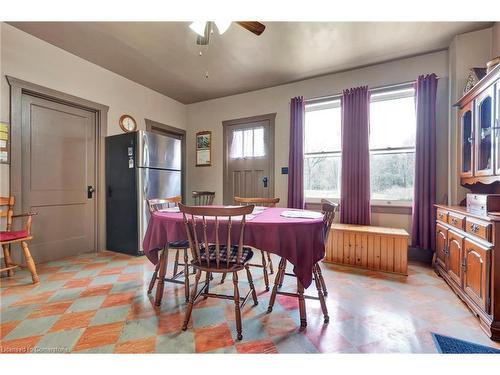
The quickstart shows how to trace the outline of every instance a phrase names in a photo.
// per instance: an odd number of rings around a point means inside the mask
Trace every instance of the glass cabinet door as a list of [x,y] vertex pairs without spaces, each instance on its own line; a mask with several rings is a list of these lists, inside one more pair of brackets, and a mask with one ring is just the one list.
[[461,142],[461,177],[469,177],[473,176],[473,160],[474,130],[472,118],[472,107],[470,103],[460,110],[459,115],[460,130]]
[[495,145],[496,155],[496,159],[495,163],[496,167],[496,175],[500,175],[500,81],[498,82],[497,82],[495,87],[496,91],[496,106],[495,127],[496,141]]
[[492,86],[479,95],[475,101],[476,129],[476,136],[475,140],[476,144],[475,173],[476,176],[488,176],[493,175],[494,149],[495,140],[494,137],[494,87]]

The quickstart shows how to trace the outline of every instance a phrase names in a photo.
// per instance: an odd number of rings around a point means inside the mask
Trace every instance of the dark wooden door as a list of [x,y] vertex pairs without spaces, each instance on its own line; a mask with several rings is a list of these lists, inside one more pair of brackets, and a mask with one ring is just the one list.
[[470,297],[483,309],[488,312],[489,308],[489,282],[488,284],[490,268],[491,249],[489,248],[466,239],[464,249],[464,263],[465,265],[463,277],[464,285],[463,285],[465,293]]
[[460,286],[462,286],[462,262],[464,241],[464,237],[452,231],[448,231],[448,245],[447,270],[448,274],[452,280],[456,282]]
[[446,270],[447,268],[446,262],[447,258],[447,251],[448,233],[448,229],[440,224],[436,224],[436,261],[442,268]]

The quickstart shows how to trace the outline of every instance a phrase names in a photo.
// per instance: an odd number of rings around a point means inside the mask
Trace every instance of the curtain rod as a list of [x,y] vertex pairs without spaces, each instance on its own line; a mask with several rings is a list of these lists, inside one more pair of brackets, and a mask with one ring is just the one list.
[[[385,90],[394,88],[403,87],[413,84],[417,81],[415,80],[411,81],[409,81],[397,84],[388,85],[373,87],[375,88],[369,88],[369,92],[385,91]],[[309,99],[305,99],[306,104],[312,104],[316,102],[321,102],[331,100],[336,100],[341,98],[342,97],[342,93],[339,93],[335,94],[326,96],[310,98]],[[438,75],[437,77],[438,81],[440,78]]]

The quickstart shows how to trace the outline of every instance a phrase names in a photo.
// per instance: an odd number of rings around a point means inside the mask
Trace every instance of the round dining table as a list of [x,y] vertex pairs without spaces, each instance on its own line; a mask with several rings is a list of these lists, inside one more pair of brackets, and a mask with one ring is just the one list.
[[[285,217],[282,212],[292,210],[287,208],[275,208],[271,207],[260,210],[255,214],[247,215],[244,234],[243,245],[270,252],[284,258],[293,265],[293,271],[302,284],[306,288],[310,285],[313,279],[313,265],[325,256],[323,218],[320,214],[312,218],[299,217]],[[146,256],[154,265],[159,261],[158,251],[164,248],[169,242],[187,240],[187,235],[182,213],[176,212],[158,211],[151,214],[146,233],[143,242],[143,248]],[[236,239],[239,232],[239,225],[233,225],[234,236],[231,237]],[[210,243],[215,240],[208,238]]]

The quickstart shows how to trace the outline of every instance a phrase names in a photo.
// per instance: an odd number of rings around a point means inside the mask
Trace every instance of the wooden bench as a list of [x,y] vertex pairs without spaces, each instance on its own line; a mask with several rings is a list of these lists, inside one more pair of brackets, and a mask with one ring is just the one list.
[[409,234],[403,229],[345,224],[333,224],[331,230],[326,249],[326,255],[324,261],[327,262],[381,271],[407,275],[407,255]]

